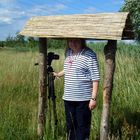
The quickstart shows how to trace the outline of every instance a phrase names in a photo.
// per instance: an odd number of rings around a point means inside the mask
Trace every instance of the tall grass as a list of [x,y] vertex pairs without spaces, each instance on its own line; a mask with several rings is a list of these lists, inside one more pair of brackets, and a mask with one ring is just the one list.
[[[37,123],[38,93],[38,66],[34,66],[34,62],[35,62],[38,56],[38,51],[29,51],[23,50],[1,49],[0,52],[0,140],[38,140],[36,133]],[[140,137],[140,98],[139,94],[140,90],[140,47],[135,46],[131,45],[119,44],[118,49],[116,56],[116,67],[114,79],[114,86],[111,105],[110,112],[110,121],[109,140],[122,140],[131,139],[138,140]],[[56,131],[55,128],[53,115],[51,106],[47,108],[46,123],[46,131],[44,137],[45,140],[66,140],[66,132],[65,117],[62,97],[63,93],[63,78],[54,81],[56,86],[55,91],[57,97],[56,99],[57,111],[58,123]],[[91,136],[91,140],[99,139],[99,131],[101,115],[102,107],[102,91],[103,87],[104,67],[103,43],[98,43],[94,44],[88,44],[96,53],[99,61],[101,78],[98,98],[97,102],[98,106],[92,113]],[[64,55],[64,50],[58,49],[53,51],[61,56],[59,60],[54,60],[52,64],[55,71],[60,71],[63,67]]]

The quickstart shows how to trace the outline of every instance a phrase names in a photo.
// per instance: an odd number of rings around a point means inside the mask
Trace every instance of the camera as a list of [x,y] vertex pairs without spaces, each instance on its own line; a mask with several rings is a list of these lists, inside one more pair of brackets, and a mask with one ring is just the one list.
[[[49,65],[50,67],[52,60],[56,59],[54,60],[57,60],[59,59],[59,55],[58,55],[53,52],[49,52],[47,55],[47,65]],[[39,65],[38,61],[36,61],[34,65],[37,66],[35,65]]]
[[51,65],[52,60],[55,60],[53,59],[58,60],[59,59],[59,55],[58,55],[53,52],[49,52],[47,56],[47,61],[48,59],[47,63],[48,61],[48,65]]

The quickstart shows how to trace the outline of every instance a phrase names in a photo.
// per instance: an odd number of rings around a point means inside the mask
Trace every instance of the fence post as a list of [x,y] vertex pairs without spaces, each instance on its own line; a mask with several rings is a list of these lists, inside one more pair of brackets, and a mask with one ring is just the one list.
[[103,87],[103,107],[101,120],[100,131],[100,140],[106,140],[108,139],[109,125],[109,109],[111,101],[111,98],[113,86],[113,80],[115,68],[115,58],[117,47],[117,41],[115,40],[108,40],[108,42],[106,46],[104,47],[105,63],[105,71]]
[[45,113],[47,96],[47,39],[45,38],[39,38],[39,89],[38,106],[38,121],[37,132],[38,136],[42,138],[44,134],[45,128],[46,117]]

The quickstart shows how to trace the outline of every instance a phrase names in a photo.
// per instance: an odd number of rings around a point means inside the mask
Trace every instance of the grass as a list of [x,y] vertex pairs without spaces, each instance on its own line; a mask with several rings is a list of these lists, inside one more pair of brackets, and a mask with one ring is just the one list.
[[[0,50],[0,131],[0,140],[37,140],[36,130],[37,126],[37,118],[38,96],[38,66],[33,66],[38,56],[38,52],[24,49],[14,49],[4,48]],[[140,47],[131,45],[126,45],[121,42],[118,46],[118,50],[116,56],[116,67],[114,79],[114,86],[111,105],[110,112],[110,122],[109,139],[112,140],[138,140],[140,137],[140,102],[140,98],[139,94],[140,90]],[[52,115],[52,107],[48,108],[46,118],[46,132],[44,138],[46,140],[66,140],[66,131],[65,118],[62,98],[63,92],[63,78],[62,78],[55,81],[56,89],[55,89],[57,98],[56,100],[58,121],[57,130],[55,130],[54,124],[54,120]],[[102,107],[102,94],[104,71],[104,66],[103,43],[97,43],[95,44],[89,44],[90,47],[94,49],[96,53],[99,60],[101,78],[98,101],[98,106],[93,112],[92,122],[91,129],[91,140],[99,139],[99,132],[100,122]],[[64,54],[63,56],[64,51],[62,49],[58,49],[54,52],[60,55],[60,60],[54,60],[52,64],[55,71],[59,71],[63,68]]]

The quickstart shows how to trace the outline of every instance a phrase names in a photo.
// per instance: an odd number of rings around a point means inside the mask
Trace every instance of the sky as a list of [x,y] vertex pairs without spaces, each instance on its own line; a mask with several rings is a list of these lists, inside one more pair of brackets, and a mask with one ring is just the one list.
[[25,25],[25,24],[31,17],[36,16],[41,16],[56,15],[60,15],[79,14],[88,14],[103,13],[114,12],[118,12],[124,3],[124,0],[0,0],[0,40],[5,40],[9,35],[14,37],[16,33],[22,30]]

